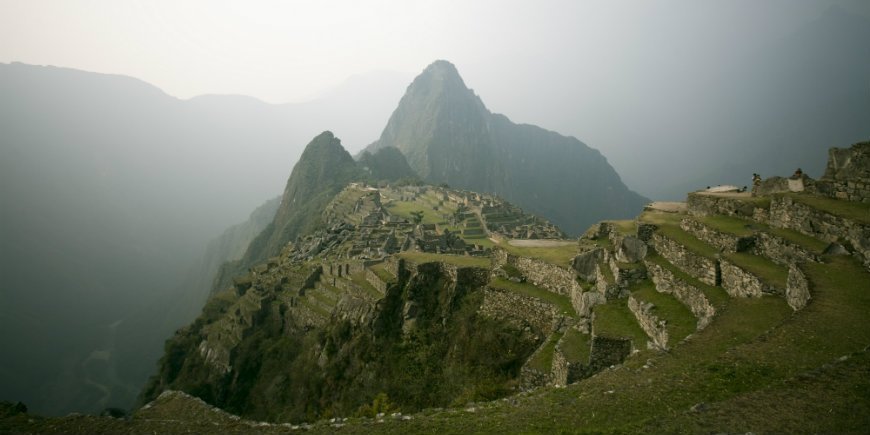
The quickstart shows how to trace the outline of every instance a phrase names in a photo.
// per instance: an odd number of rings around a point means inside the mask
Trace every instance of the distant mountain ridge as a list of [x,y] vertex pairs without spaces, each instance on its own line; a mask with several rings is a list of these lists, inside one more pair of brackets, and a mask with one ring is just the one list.
[[494,193],[547,218],[571,233],[578,234],[598,220],[624,218],[636,214],[648,200],[628,189],[602,155],[573,137],[568,137],[530,125],[516,124],[503,115],[491,113],[476,94],[466,86],[454,65],[444,60],[439,60],[430,65],[412,82],[384,129],[380,139],[367,147],[367,151],[375,151],[384,147],[395,147],[405,154],[411,167],[426,181],[434,184],[445,183],[455,187]]

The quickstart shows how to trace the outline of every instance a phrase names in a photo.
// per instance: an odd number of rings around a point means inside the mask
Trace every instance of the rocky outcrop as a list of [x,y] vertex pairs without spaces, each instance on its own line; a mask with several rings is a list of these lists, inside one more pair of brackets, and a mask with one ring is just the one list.
[[617,246],[615,255],[618,262],[633,263],[641,261],[646,257],[648,248],[647,244],[639,238],[632,236],[625,236]]
[[856,144],[849,148],[830,148],[828,161],[824,176],[816,183],[814,192],[834,198],[858,202],[870,202],[870,141]]
[[578,276],[587,282],[594,282],[597,276],[597,271],[599,263],[604,260],[605,251],[601,248],[595,248],[577,255],[572,261],[572,266]]
[[797,264],[792,264],[789,268],[786,291],[785,292],[786,300],[792,309],[797,311],[805,307],[811,298],[809,281]]

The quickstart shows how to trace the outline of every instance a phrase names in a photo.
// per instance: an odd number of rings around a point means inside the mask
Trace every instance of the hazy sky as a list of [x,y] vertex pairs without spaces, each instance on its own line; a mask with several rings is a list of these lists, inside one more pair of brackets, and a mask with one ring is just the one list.
[[[778,43],[837,4],[853,14],[870,17],[870,0],[593,1],[405,1],[140,1],[124,0],[0,1],[0,62],[18,61],[134,76],[183,99],[202,94],[244,94],[272,103],[303,101],[324,94],[351,76],[379,70],[396,71],[412,77],[437,58],[454,62],[468,85],[476,91],[492,111],[507,114],[514,122],[531,123],[575,137],[602,151],[633,189],[646,182],[636,169],[637,148],[652,143],[664,152],[677,134],[702,136],[715,113],[716,89],[724,89],[722,70],[749,63],[760,53],[775,51]],[[382,120],[364,140],[354,140],[352,153],[377,137],[387,119]]]
[[[591,88],[600,87],[602,78],[611,74],[630,75],[652,56],[681,57],[700,49],[715,50],[724,57],[776,39],[834,3],[857,6],[861,1],[661,1],[406,1],[164,1],[94,0],[20,1],[1,0],[0,9],[0,61],[55,65],[137,77],[181,98],[210,93],[251,95],[273,103],[304,100],[338,84],[351,75],[376,70],[392,70],[415,73],[439,57],[455,62],[468,82],[482,93],[486,101],[498,102],[517,97],[502,91],[518,87],[520,98],[529,99],[528,89],[557,80],[562,87],[584,82]],[[668,42],[651,53],[645,41]]]

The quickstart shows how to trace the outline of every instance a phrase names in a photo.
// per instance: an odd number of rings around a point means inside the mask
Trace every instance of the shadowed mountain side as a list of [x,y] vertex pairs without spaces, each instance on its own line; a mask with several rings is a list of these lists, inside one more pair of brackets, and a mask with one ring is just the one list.
[[614,170],[600,154],[574,138],[562,136],[534,126],[513,124],[506,116],[491,113],[476,94],[467,88],[453,65],[446,61],[436,61],[424,70],[412,83],[388,122],[379,140],[366,148],[371,151],[390,146],[396,147],[405,154],[411,167],[425,180],[431,183],[447,183],[455,187],[494,193],[547,218],[571,233],[579,233],[596,221],[606,218],[623,218],[637,213],[648,200],[628,190]]

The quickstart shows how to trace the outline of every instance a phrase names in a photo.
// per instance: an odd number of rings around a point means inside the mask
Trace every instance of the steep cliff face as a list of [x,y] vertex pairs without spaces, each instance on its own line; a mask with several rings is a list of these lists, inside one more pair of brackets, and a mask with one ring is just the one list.
[[402,264],[381,296],[344,276],[340,265],[314,265],[294,266],[282,263],[254,277],[252,282],[238,285],[244,292],[226,291],[213,297],[199,319],[168,342],[159,372],[142,395],[145,401],[151,400],[167,389],[179,389],[195,395],[212,404],[248,416],[269,420],[298,421],[333,415],[365,414],[377,396],[404,410],[493,398],[508,393],[524,361],[539,343],[536,332],[478,314],[489,277],[489,269],[453,266],[442,263]]
[[385,147],[379,149],[373,153],[365,150],[359,157],[358,162],[361,168],[371,181],[375,182],[385,180],[416,179],[418,176],[408,163],[404,155],[397,149],[393,147]]
[[386,147],[395,147],[405,154],[411,167],[426,181],[437,184],[445,182],[455,187],[494,193],[547,218],[568,231],[577,234],[598,220],[630,217],[639,211],[648,200],[629,190],[601,154],[573,137],[567,137],[531,125],[515,124],[505,116],[491,113],[478,96],[468,89],[454,66],[447,61],[436,61],[424,70],[412,83],[388,122],[379,140],[367,148],[372,151]]
[[325,131],[313,139],[306,147],[291,173],[273,220],[251,242],[243,256],[240,260],[223,264],[215,279],[215,290],[221,290],[228,285],[232,277],[240,274],[249,267],[270,257],[277,255],[282,247],[299,235],[312,231],[320,222],[320,214],[326,205],[348,182],[365,178],[364,174],[348,152],[342,147],[340,139],[336,138],[331,132]]

